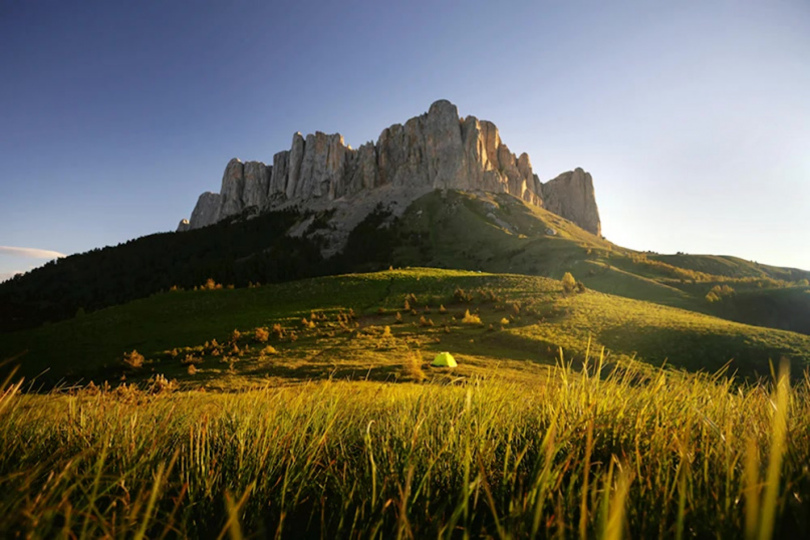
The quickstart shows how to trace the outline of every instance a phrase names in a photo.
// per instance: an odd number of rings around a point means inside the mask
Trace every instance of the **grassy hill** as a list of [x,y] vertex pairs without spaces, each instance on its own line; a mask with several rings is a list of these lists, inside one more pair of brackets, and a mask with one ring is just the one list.
[[[665,256],[626,249],[586,232],[567,220],[505,194],[475,194],[455,192],[433,192],[416,201],[390,231],[381,231],[394,247],[390,256],[380,259],[379,265],[390,262],[396,266],[426,266],[538,275],[558,279],[568,271],[590,288],[606,293],[695,311],[750,324],[775,327],[810,334],[810,310],[805,296],[782,292],[787,289],[806,290],[810,272],[762,265],[732,257],[680,255]],[[739,303],[729,301],[727,296],[717,303],[707,301],[706,296],[714,287],[725,285],[744,295]]]
[[[562,347],[566,358],[581,361],[587,352],[606,348],[609,360],[637,359],[656,366],[664,363],[689,369],[715,371],[732,359],[731,369],[747,375],[770,373],[769,360],[790,359],[799,373],[810,359],[810,336],[779,330],[745,325],[681,309],[596,292],[564,293],[560,281],[539,277],[433,269],[410,269],[320,278],[251,288],[168,292],[37,328],[5,335],[0,345],[0,357],[11,357],[26,351],[20,360],[23,374],[49,382],[86,378],[117,380],[122,376],[146,378],[157,372],[186,381],[191,385],[253,385],[276,379],[308,380],[333,376],[395,381],[413,357],[420,366],[444,349],[461,356],[463,376],[484,375],[496,367],[506,373],[534,372],[541,366],[554,364]],[[136,350],[146,357],[143,367],[130,369],[121,362],[124,353]],[[262,339],[256,329],[267,329],[267,339]]]
[[[330,234],[329,213],[313,216],[292,210],[259,215],[180,234],[166,233],[137,239],[123,245],[65,258],[0,285],[0,331],[22,328],[123,303],[178,286],[187,289],[213,278],[218,283],[239,287],[341,273],[374,271],[394,267],[417,266],[543,276],[558,280],[568,271],[590,288],[605,293],[685,309],[753,325],[775,327],[810,334],[810,309],[805,292],[810,272],[766,266],[730,257],[679,255],[666,256],[632,251],[590,234],[565,219],[505,194],[470,193],[433,191],[414,202],[400,218],[394,218],[384,207],[371,214],[350,233],[344,253],[325,260],[319,250],[319,238]],[[312,221],[306,238],[289,238],[284,232],[307,217]]]

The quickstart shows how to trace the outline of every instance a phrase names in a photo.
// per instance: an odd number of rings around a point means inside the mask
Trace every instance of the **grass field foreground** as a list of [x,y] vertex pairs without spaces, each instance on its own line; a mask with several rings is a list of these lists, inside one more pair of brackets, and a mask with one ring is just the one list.
[[8,383],[0,401],[0,535],[86,537],[247,536],[407,538],[472,536],[509,537],[808,537],[810,513],[810,380],[805,376],[792,386],[785,375],[775,384],[737,385],[722,377],[655,369],[636,363],[613,365],[609,375],[597,377],[602,359],[591,359],[581,372],[562,365],[526,381],[469,380],[460,385],[322,381],[236,393],[150,391],[125,385],[114,389],[87,388],[62,394],[28,395]]

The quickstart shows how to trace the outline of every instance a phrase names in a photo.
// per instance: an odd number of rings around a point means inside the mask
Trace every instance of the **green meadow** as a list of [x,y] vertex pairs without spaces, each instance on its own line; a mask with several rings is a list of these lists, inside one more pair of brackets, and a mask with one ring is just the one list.
[[[744,324],[685,309],[616,296],[544,277],[424,268],[408,268],[235,289],[210,283],[195,290],[176,290],[4,336],[0,348],[7,375],[1,403],[0,534],[40,537],[424,538],[803,537],[810,527],[810,448],[808,411],[810,335]],[[450,351],[459,363],[457,368],[433,368],[430,361],[441,351]]]
[[[394,381],[405,357],[415,356],[423,363],[445,349],[462,356],[465,369],[481,368],[477,374],[535,371],[541,366],[554,365],[562,352],[564,359],[580,363],[587,352],[604,350],[610,361],[634,359],[647,364],[713,372],[728,364],[728,371],[746,379],[772,375],[770,361],[791,361],[794,373],[801,373],[810,359],[810,335],[742,324],[696,312],[590,291],[565,293],[560,281],[542,277],[421,268],[327,277],[251,288],[173,291],[33,329],[4,335],[0,348],[0,358],[22,355],[17,363],[31,385],[45,387],[95,381],[141,380],[158,372],[192,387],[209,384],[225,388],[275,377],[304,381],[338,375]],[[135,350],[144,357],[143,367],[133,369],[122,362],[123,354]],[[467,312],[481,320],[473,324],[463,321]],[[267,330],[267,339],[256,339],[257,328]],[[194,377],[186,374],[188,364],[196,365]],[[262,353],[269,344],[275,351]]]

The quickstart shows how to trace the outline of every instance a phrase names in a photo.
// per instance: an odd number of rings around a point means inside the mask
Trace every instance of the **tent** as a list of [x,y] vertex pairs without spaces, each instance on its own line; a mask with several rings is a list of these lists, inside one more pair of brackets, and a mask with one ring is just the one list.
[[442,352],[436,356],[431,365],[435,367],[457,367],[457,363],[452,355],[448,352]]

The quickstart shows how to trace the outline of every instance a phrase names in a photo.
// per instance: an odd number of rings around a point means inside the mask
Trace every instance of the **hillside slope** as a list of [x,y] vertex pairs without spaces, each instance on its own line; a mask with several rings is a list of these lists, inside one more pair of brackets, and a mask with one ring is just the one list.
[[[396,266],[418,265],[538,275],[559,279],[566,272],[570,272],[589,287],[602,292],[694,311],[749,324],[779,328],[810,334],[810,296],[805,293],[810,272],[762,265],[735,258],[685,255],[662,256],[629,250],[586,232],[563,218],[504,194],[450,192],[432,192],[416,201],[391,228],[364,232],[365,238],[381,237],[373,244],[394,246],[389,250],[378,249],[377,269],[390,263]],[[715,301],[707,301],[707,295],[716,287],[723,287],[725,292]]]
[[[252,288],[169,292],[36,329],[7,334],[0,345],[0,359],[28,351],[18,361],[24,374],[48,384],[81,378],[112,379],[160,374],[216,384],[222,377],[242,377],[246,383],[271,377],[300,380],[333,376],[395,379],[410,353],[428,360],[439,351],[450,350],[462,360],[461,374],[488,376],[495,367],[520,371],[556,362],[561,347],[566,357],[582,360],[589,349],[594,353],[605,346],[610,360],[635,358],[648,363],[714,371],[732,359],[731,369],[743,375],[768,374],[770,360],[788,358],[795,363],[794,372],[799,374],[810,360],[810,335],[749,326],[683,310],[589,291],[565,294],[560,282],[549,278],[430,269],[413,269],[330,277]],[[135,349],[147,357],[143,368],[129,369],[121,362],[123,354]],[[267,340],[262,340],[256,328],[268,329]],[[194,363],[194,375],[185,370]]]
[[192,288],[203,284],[210,278],[221,284],[239,287],[341,273],[377,271],[390,267],[423,266],[545,276],[558,280],[567,271],[590,288],[606,293],[676,307],[755,325],[776,327],[810,334],[810,295],[805,295],[810,272],[761,265],[729,257],[676,255],[664,256],[628,250],[585,231],[557,215],[509,195],[436,190],[414,201],[399,218],[389,207],[379,206],[350,232],[343,253],[324,259],[321,242],[331,233],[330,211],[312,212],[293,210],[250,215],[189,232],[151,235],[121,245],[65,258],[0,285],[0,331],[21,329],[141,298],[175,287]]

